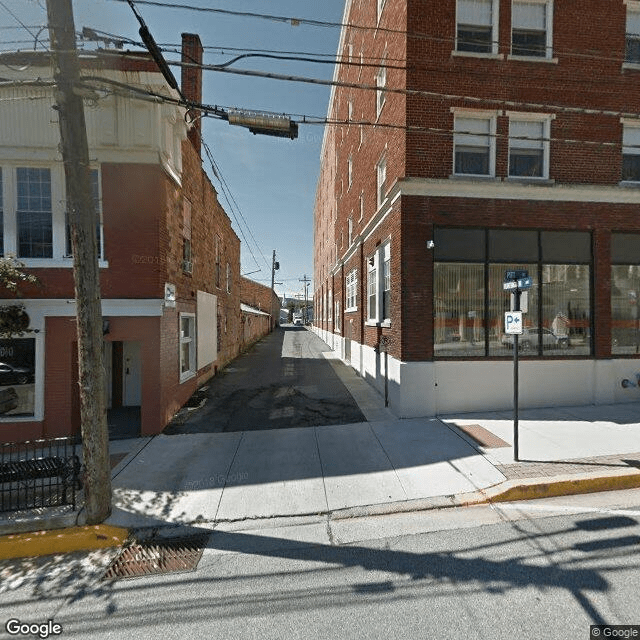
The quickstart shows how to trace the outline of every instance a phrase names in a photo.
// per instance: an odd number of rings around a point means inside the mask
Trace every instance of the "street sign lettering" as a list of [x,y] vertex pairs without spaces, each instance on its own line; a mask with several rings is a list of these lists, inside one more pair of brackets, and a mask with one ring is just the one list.
[[504,277],[505,282],[511,280],[519,280],[524,279],[528,277],[528,270],[507,270]]

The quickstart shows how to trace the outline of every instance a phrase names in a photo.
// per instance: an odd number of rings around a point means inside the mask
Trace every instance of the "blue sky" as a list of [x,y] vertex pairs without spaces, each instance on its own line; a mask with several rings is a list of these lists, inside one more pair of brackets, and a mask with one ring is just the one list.
[[[249,276],[270,286],[272,250],[276,250],[281,269],[276,274],[276,293],[303,293],[302,276],[313,276],[313,211],[323,127],[318,125],[300,125],[298,140],[293,140],[254,135],[246,129],[208,118],[203,120],[203,137],[210,147],[243,216],[238,224],[222,194],[217,179],[210,176],[242,242],[242,273],[262,270]],[[286,24],[252,18],[230,16],[138,4],[137,8],[157,43],[179,45],[181,32],[198,33],[204,46],[240,47],[335,54],[340,29]],[[325,117],[330,88],[204,71],[203,102],[218,105]],[[345,0],[326,0],[321,3],[293,0],[172,0],[186,5],[262,13],[340,22]],[[46,24],[46,0],[0,0],[0,50],[33,48],[32,33]],[[138,23],[128,4],[117,0],[73,0],[76,31],[85,26],[138,40]],[[251,58],[234,64],[234,67],[323,78],[331,78],[334,66],[308,63]],[[204,63],[220,64],[235,54],[221,55],[205,49]],[[178,78],[179,68],[171,67]],[[166,53],[167,60],[178,58]]]

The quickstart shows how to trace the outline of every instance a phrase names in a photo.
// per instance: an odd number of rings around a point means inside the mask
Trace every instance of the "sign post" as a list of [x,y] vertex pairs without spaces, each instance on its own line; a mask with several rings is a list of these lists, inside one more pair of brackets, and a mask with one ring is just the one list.
[[513,309],[505,314],[505,333],[513,336],[514,367],[513,372],[514,416],[514,435],[513,442],[514,460],[519,461],[518,403],[519,399],[519,337],[523,332],[522,312],[520,308],[521,295],[523,290],[528,290],[532,285],[532,279],[525,270],[516,270],[512,271],[506,271],[503,286],[504,290],[513,295]]

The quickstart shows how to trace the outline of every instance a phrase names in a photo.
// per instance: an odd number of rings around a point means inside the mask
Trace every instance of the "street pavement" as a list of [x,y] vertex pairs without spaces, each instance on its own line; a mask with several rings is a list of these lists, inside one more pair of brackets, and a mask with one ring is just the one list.
[[[297,330],[295,336],[302,358],[332,369],[332,394],[355,407],[348,424],[315,424],[312,420],[301,427],[269,428],[268,403],[258,408],[267,422],[243,431],[205,428],[209,413],[205,407],[187,410],[179,426],[182,433],[111,442],[113,497],[113,512],[106,524],[125,531],[185,527],[255,526],[260,520],[287,521],[326,514],[338,518],[430,510],[446,507],[640,487],[640,403],[523,410],[519,418],[519,461],[513,461],[513,421],[509,412],[450,415],[433,418],[397,419],[384,405],[384,399],[308,330]],[[274,360],[288,352],[281,331],[268,336],[257,348]],[[303,379],[304,392],[322,400],[310,377]],[[296,386],[282,378],[272,383],[283,388]],[[315,373],[321,369],[310,361],[304,366]],[[223,382],[231,388],[243,387],[228,378]],[[4,553],[0,544],[0,557],[12,557],[12,550]],[[47,549],[41,541],[38,554]],[[251,373],[245,369],[243,376],[246,381]]]

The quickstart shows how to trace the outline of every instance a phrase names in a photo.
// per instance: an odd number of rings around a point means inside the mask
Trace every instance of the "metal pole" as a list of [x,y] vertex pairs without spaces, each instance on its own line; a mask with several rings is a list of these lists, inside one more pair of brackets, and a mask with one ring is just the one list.
[[385,347],[384,357],[385,367],[385,407],[388,407],[389,402],[388,401],[388,355]]
[[[519,334],[514,334],[514,380],[513,384],[514,392],[514,442],[513,449],[515,461],[519,461],[519,455],[518,410],[518,398],[519,376]],[[520,311],[520,297],[521,291],[516,289],[514,297],[515,307],[514,311]]]

